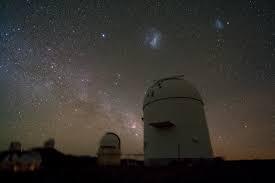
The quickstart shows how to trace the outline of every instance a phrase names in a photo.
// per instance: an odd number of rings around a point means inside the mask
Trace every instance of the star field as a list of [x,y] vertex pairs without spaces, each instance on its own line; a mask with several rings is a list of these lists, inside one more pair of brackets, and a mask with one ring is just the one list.
[[58,149],[66,153],[95,155],[100,137],[107,131],[115,132],[121,137],[123,154],[143,153],[142,101],[147,87],[156,79],[177,74],[184,74],[186,79],[195,84],[205,100],[205,110],[213,148],[216,155],[231,159],[275,158],[275,108],[274,104],[275,82],[275,3],[267,0],[244,0],[240,2],[222,1],[214,0],[210,2],[194,1],[166,1],[162,0],[120,1],[99,0],[62,1],[5,0],[0,2],[0,123],[0,150],[6,149],[11,141],[20,140],[25,148],[41,145],[49,137],[55,138]]

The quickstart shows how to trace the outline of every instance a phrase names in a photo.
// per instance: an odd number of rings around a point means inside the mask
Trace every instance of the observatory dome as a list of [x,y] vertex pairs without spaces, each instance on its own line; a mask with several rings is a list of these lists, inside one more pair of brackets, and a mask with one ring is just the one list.
[[198,91],[192,84],[184,79],[182,75],[178,76],[176,76],[164,78],[157,81],[147,89],[146,95],[143,102],[143,109],[149,104],[156,101],[163,99],[176,98],[188,98],[196,100],[202,103],[203,105],[203,101]]
[[98,155],[98,164],[100,165],[107,166],[111,165],[112,166],[116,165],[120,165],[120,157],[121,153],[120,144],[120,140],[119,136],[114,133],[110,132],[107,132],[102,138],[100,142],[100,144],[97,155]]
[[118,136],[119,135],[117,135],[114,133],[109,132],[105,134],[101,140],[100,145],[100,146],[104,148],[105,147],[113,148],[118,149],[120,149],[120,140]]
[[193,85],[184,79],[182,75],[179,76],[173,76],[155,81],[148,89],[144,98],[143,105],[143,117],[142,117],[144,124],[144,159],[146,165],[160,164],[164,165],[182,159],[191,159],[212,158],[212,149],[207,124],[205,116],[203,100],[198,91]]
[[15,152],[13,152],[9,151],[9,152],[0,163],[0,169],[12,171],[23,171],[21,172],[27,171],[31,171],[38,170],[42,161],[41,155],[39,153],[31,151]]

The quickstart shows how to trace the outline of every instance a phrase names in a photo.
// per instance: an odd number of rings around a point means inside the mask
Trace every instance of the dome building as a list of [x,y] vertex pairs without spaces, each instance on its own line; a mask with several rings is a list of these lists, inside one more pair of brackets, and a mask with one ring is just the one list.
[[16,151],[21,152],[22,150],[22,146],[20,142],[16,141],[10,143],[9,151],[13,151],[12,152]]
[[2,161],[0,161],[0,170],[12,171],[17,172],[21,172],[34,171],[39,169],[42,161],[41,155],[39,153],[31,151],[24,151],[22,152],[10,152],[4,157]]
[[120,165],[121,148],[121,144],[119,136],[114,133],[108,132],[103,137],[100,142],[100,144],[97,155],[98,155],[98,164],[104,166],[111,166]]
[[212,151],[207,124],[204,111],[204,103],[199,93],[195,87],[181,76],[174,76],[156,81],[153,85],[148,88],[143,104],[144,137],[144,157],[145,165],[166,165],[177,160],[188,159],[212,158]]

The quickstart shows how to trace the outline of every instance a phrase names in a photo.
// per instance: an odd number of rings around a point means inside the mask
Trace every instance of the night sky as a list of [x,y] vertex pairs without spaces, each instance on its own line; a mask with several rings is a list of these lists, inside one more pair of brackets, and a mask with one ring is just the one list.
[[131,1],[121,0],[69,1],[0,0],[0,150],[7,149],[11,141],[18,140],[26,148],[42,145],[44,141],[51,137],[55,138],[57,149],[65,153],[76,154],[95,155],[100,138],[107,131],[115,132],[121,137],[123,154],[143,153],[143,137],[142,104],[145,91],[154,80],[173,75],[182,74],[198,88],[205,102],[205,110],[213,148],[216,156],[222,156],[229,159],[275,158],[275,4],[273,0],[208,1],[192,0],[141,0]]

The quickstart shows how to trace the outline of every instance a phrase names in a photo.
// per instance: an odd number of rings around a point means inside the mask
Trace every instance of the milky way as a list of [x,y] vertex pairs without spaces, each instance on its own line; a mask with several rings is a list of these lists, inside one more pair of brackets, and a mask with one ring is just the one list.
[[39,146],[47,139],[51,137],[56,139],[57,148],[66,153],[95,155],[99,140],[105,132],[111,131],[117,133],[121,137],[123,153],[143,153],[142,100],[147,87],[156,79],[178,74],[184,74],[186,79],[195,84],[205,100],[205,109],[213,147],[216,155],[228,158],[274,158],[275,150],[274,62],[275,58],[275,28],[274,5],[269,1],[246,0],[241,2],[227,2],[175,1],[171,2],[158,0],[147,1],[118,1],[114,2],[106,0],[86,1],[36,1],[28,0],[8,1],[0,2],[0,102],[0,149],[6,149],[11,140],[20,140],[25,148]]

